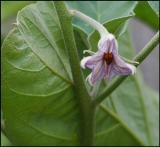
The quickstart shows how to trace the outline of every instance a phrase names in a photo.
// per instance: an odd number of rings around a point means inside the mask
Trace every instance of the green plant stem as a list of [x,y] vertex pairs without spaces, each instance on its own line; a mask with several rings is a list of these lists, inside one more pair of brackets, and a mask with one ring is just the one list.
[[106,37],[109,33],[107,30],[102,24],[88,16],[81,12],[76,10],[69,10],[69,13],[73,16],[77,16],[78,17],[85,22],[94,28],[98,31],[101,37],[101,38]]
[[54,3],[57,13],[62,31],[63,37],[65,42],[65,46],[68,52],[71,68],[74,84],[75,91],[75,95],[79,102],[81,118],[80,127],[80,144],[83,146],[88,146],[93,145],[94,137],[94,122],[95,110],[95,106],[92,102],[91,98],[86,88],[83,76],[80,66],[80,62],[79,60],[78,53],[75,42],[74,37],[72,25],[71,20],[72,19],[70,14],[67,9],[64,3],[65,2],[59,1],[54,2]]
[[[135,61],[141,63],[142,63],[142,62],[153,50],[158,44],[159,42],[159,32],[156,33],[156,34],[145,46],[133,59],[133,61]],[[112,83],[108,85],[110,86],[107,86],[104,90],[94,101],[95,104],[97,105],[101,103],[105,98],[109,98],[108,97],[123,81],[129,76],[120,76],[118,77],[111,82]],[[139,63],[138,65],[134,65],[136,66],[140,65]]]

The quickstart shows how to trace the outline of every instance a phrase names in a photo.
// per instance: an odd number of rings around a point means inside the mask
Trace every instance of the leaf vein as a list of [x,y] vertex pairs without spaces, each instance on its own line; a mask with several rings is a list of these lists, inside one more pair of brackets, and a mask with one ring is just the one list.
[[21,92],[9,87],[10,91],[11,91],[17,94],[26,96],[37,97],[47,97],[55,95],[62,92],[63,91],[64,91],[71,87],[70,85],[68,86],[65,87],[65,88],[58,91],[47,94],[39,95],[35,95],[27,93]]

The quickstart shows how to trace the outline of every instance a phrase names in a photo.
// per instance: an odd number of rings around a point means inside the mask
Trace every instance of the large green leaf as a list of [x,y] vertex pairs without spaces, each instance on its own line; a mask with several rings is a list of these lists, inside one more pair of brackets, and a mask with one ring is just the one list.
[[[120,1],[119,2],[113,1],[77,1],[79,2],[73,1],[67,2],[69,8],[78,10],[91,17],[94,19],[100,21],[98,22],[104,23],[110,21],[114,19],[125,17],[133,15],[133,10],[135,7],[137,3],[133,1],[124,2]],[[78,18],[74,18],[73,23],[77,26],[84,30],[85,32],[89,34],[90,33],[93,31],[93,27],[92,29],[88,24],[83,22],[83,21]]]
[[[59,21],[54,6],[53,2],[39,2],[29,6],[20,11],[17,17],[17,26],[13,29],[5,40],[2,47],[2,110],[3,108],[7,137],[16,145],[30,145],[34,146],[43,145],[79,145],[79,112],[77,100],[75,99],[72,79],[69,62],[60,28]],[[156,132],[155,132],[158,126],[154,121],[158,112],[157,108],[158,102],[154,94],[150,93],[151,97],[146,97],[147,101],[144,103],[139,84],[135,84],[135,80],[132,76],[129,80],[124,82],[113,94],[113,98],[107,100],[99,106],[96,116],[96,145],[149,145],[152,143],[147,141],[149,135],[153,145],[158,143]],[[127,57],[131,57],[133,52],[128,41],[128,35],[124,34],[122,38],[119,38],[119,49],[121,54]],[[75,34],[77,46],[82,58],[82,52],[80,49],[88,48],[88,44],[85,39],[88,37],[79,29],[75,28]],[[151,111],[147,109],[149,104],[154,114],[152,115]],[[113,109],[111,100],[117,111]],[[149,128],[148,132],[143,128]],[[125,92],[127,88],[129,92]]]
[[77,137],[77,128],[79,116],[76,101],[73,93],[70,68],[67,55],[62,37],[58,19],[54,7],[53,2],[40,2],[34,5],[30,5],[18,13],[17,20],[18,26],[13,29],[5,40],[2,51],[3,55],[3,81],[4,79],[3,88],[3,107],[4,117],[6,121],[7,134],[13,143],[19,145],[73,145],[78,144]]

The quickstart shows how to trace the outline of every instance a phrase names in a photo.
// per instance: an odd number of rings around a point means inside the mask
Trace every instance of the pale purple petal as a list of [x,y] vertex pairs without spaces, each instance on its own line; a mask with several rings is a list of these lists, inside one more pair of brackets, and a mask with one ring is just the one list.
[[114,60],[114,62],[117,66],[122,67],[126,67],[126,63],[122,60],[118,54],[113,54]]
[[114,55],[114,61],[113,68],[113,72],[118,75],[130,75],[135,73],[136,69],[133,65],[125,63],[118,55]]
[[111,80],[115,75],[116,77],[116,73],[113,71],[113,67],[112,66],[112,70],[111,70],[109,78],[106,80]]
[[114,54],[118,54],[118,44],[115,38],[113,40],[112,38],[110,45],[111,43],[110,47],[109,52],[112,52]]
[[131,74],[134,75],[136,72],[136,67],[130,64],[126,63],[127,65],[131,70]]
[[91,79],[91,83],[94,84],[96,83],[96,81],[103,79],[105,74],[105,67],[103,61],[99,61],[101,62],[98,62],[92,71]]
[[105,61],[105,77],[104,78],[108,80],[109,79],[110,79],[111,75],[112,67],[113,69],[113,64],[112,63],[108,65],[107,65]]
[[99,42],[98,45],[98,49],[106,53],[110,52],[114,51],[113,52],[117,53],[118,45],[116,40],[114,36],[115,35],[109,34],[107,36],[102,38]]
[[[81,64],[81,67],[85,69],[86,67],[86,65],[87,61],[91,59],[93,57],[89,56],[88,57],[84,57],[81,61],[80,66]],[[93,64],[89,65],[92,66],[93,66]]]
[[113,69],[112,69],[115,74],[118,75],[129,75],[133,72],[129,69],[131,68],[126,67],[128,66],[124,67],[120,67],[115,64],[113,67]]
[[103,56],[103,52],[99,51],[97,53],[91,56],[85,57],[81,60],[81,67],[85,69],[86,67],[90,69],[93,69],[96,63],[102,60]]
[[101,43],[99,45],[99,50],[100,50],[105,53],[107,53],[110,45],[110,40],[106,39],[102,39]]

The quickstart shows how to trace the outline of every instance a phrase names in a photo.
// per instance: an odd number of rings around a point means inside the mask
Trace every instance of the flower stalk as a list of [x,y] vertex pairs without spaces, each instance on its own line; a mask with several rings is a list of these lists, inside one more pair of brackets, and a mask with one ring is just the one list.
[[88,16],[76,10],[69,10],[69,11],[72,16],[76,16],[83,20],[84,21],[95,29],[100,33],[101,38],[102,38],[109,34],[109,32],[107,30],[102,24]]

